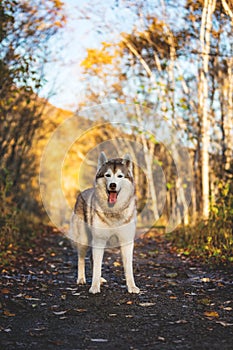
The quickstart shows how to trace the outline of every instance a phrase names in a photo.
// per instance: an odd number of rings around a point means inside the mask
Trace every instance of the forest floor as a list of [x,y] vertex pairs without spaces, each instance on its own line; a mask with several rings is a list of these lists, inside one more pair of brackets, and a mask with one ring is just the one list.
[[7,350],[24,349],[42,350],[56,349],[67,350],[90,349],[157,349],[161,350],[186,349],[212,349],[221,350],[232,349],[233,339],[233,267],[210,267],[188,258],[177,256],[163,236],[155,231],[136,241],[134,259],[135,279],[142,292],[138,295],[127,294],[120,255],[116,248],[112,255],[108,250],[104,255],[103,275],[108,281],[102,286],[101,294],[93,295],[88,293],[91,280],[90,264],[87,264],[87,286],[76,286],[77,270],[76,265],[77,255],[69,241],[60,234],[49,228],[38,237],[33,248],[23,252],[11,266],[2,268],[0,284],[0,339],[1,349]]

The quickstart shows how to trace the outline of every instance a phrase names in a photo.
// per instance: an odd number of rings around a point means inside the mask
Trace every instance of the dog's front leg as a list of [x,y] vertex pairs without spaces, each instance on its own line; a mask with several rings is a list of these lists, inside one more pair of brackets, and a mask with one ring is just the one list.
[[130,243],[127,243],[122,245],[121,247],[121,251],[123,263],[125,274],[126,282],[129,294],[130,293],[138,293],[141,291],[140,290],[135,284],[133,273],[133,254],[134,242]]
[[89,288],[89,292],[93,294],[100,293],[101,272],[102,263],[104,251],[105,243],[105,241],[103,245],[103,241],[99,242],[98,241],[94,241],[93,244],[92,252],[93,256],[93,271],[92,284],[90,290]]
[[77,284],[84,284],[86,283],[85,272],[85,258],[88,247],[88,246],[80,244],[78,244],[78,273]]

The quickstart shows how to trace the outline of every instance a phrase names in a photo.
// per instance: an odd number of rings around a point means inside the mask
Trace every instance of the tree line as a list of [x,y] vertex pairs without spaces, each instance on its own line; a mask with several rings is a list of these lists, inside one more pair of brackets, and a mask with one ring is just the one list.
[[[102,131],[96,126],[91,132],[89,141],[83,138],[73,145],[64,162],[64,172],[68,179],[63,185],[68,200],[72,206],[77,191],[75,161],[79,167],[90,150],[114,137],[112,152],[116,153],[119,148],[125,152],[132,150],[135,141],[140,145],[139,156],[144,172],[137,168],[135,175],[138,182],[139,212],[143,211],[149,190],[150,195],[148,215],[157,218],[165,207],[165,217],[181,216],[185,224],[197,222],[200,217],[212,224],[206,237],[211,237],[214,230],[221,231],[225,246],[231,245],[233,206],[232,186],[233,112],[233,43],[232,39],[233,9],[231,1],[199,0],[171,1],[157,0],[151,1],[114,2],[113,12],[118,14],[121,7],[134,13],[135,22],[130,31],[121,33],[118,41],[105,41],[97,48],[89,48],[81,65],[83,69],[85,97],[79,108],[116,100],[121,106],[133,106],[121,119],[132,124],[130,130],[109,125]],[[61,111],[62,117],[56,118],[45,100],[37,99],[44,82],[44,66],[49,56],[49,39],[64,27],[66,20],[63,1],[58,0],[34,1],[2,0],[0,4],[0,116],[1,120],[0,135],[0,152],[1,156],[0,175],[0,223],[7,237],[9,229],[5,222],[15,217],[20,210],[38,212],[41,205],[38,194],[38,169],[42,150],[52,130],[65,118],[72,115]],[[188,215],[183,215],[186,210],[185,196],[191,181],[188,177],[183,183],[176,180],[174,160],[164,144],[147,130],[162,130],[160,121],[167,120],[170,126],[176,128],[189,153],[193,175],[193,189],[188,195],[191,199]],[[119,115],[119,107],[106,113],[104,108],[97,113],[90,112],[86,119],[80,119],[80,127],[89,125],[87,120],[107,122],[111,120],[111,114]],[[96,156],[95,151],[87,160],[88,169],[83,168],[84,187],[88,185],[94,175]],[[107,35],[112,30],[101,17],[105,12],[99,11],[100,29],[96,24],[96,29]],[[93,20],[90,5],[87,13],[77,4],[82,17]],[[50,181],[46,186],[53,186],[53,164],[51,164]],[[181,173],[185,168],[185,162],[179,166]],[[119,28],[122,20],[116,16]],[[54,160],[58,156],[55,149]]]
[[[232,184],[233,118],[233,45],[232,37],[233,9],[231,1],[199,0],[187,0],[175,2],[163,1],[153,2],[159,6],[152,8],[147,1],[141,2],[132,2],[139,20],[130,33],[122,33],[119,42],[102,42],[101,47],[94,49],[88,49],[86,57],[82,63],[84,75],[86,76],[86,104],[101,103],[112,99],[124,103],[132,103],[139,104],[153,108],[155,114],[166,118],[181,131],[193,162],[194,186],[192,194],[191,221],[200,216],[205,220],[209,218],[212,208],[217,211],[216,207],[219,198],[223,195],[228,198],[232,196]],[[144,143],[145,157],[147,157],[149,148],[154,147],[149,140],[144,140],[141,135],[141,142]],[[174,187],[169,190],[169,200],[171,204],[175,191]],[[230,204],[227,199],[228,214],[232,216],[232,198]],[[153,162],[154,151],[150,150],[152,156],[148,162]],[[135,117],[140,125],[140,119],[135,112]]]
[[[46,105],[46,101],[38,98],[38,94],[44,82],[44,67],[49,55],[49,39],[59,31],[65,23],[64,3],[59,0],[42,1],[38,0],[27,1],[13,0],[1,0],[0,5],[0,157],[1,161],[0,168],[0,216],[1,238],[1,254],[8,242],[16,241],[26,230],[27,218],[31,217],[32,212],[37,213],[42,208],[38,200],[38,185],[35,191],[35,185],[38,181],[38,170],[36,152],[36,138],[38,143],[40,131],[44,124],[43,112]],[[18,220],[22,221],[22,231],[19,235]],[[23,212],[29,213],[23,215]]]

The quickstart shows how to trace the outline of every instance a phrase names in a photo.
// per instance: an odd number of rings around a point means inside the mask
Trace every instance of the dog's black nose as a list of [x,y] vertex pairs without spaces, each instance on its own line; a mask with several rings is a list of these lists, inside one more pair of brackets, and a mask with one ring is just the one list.
[[116,184],[114,183],[110,183],[109,188],[112,190],[116,190]]

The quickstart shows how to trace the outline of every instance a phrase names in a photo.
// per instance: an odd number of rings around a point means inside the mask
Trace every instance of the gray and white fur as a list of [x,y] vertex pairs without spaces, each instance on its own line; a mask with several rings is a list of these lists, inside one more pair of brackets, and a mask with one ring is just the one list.
[[100,293],[100,283],[105,280],[101,276],[101,269],[104,251],[107,244],[112,238],[117,239],[121,251],[127,286],[129,293],[140,293],[139,288],[135,285],[133,273],[133,256],[134,240],[136,228],[136,205],[135,186],[133,176],[133,166],[131,158],[128,154],[121,158],[117,158],[108,160],[103,151],[99,157],[97,170],[94,187],[86,190],[80,193],[77,199],[71,219],[70,232],[71,238],[77,243],[78,255],[78,275],[77,284],[86,284],[85,271],[85,257],[89,246],[92,246],[93,270],[92,284],[89,293]]

